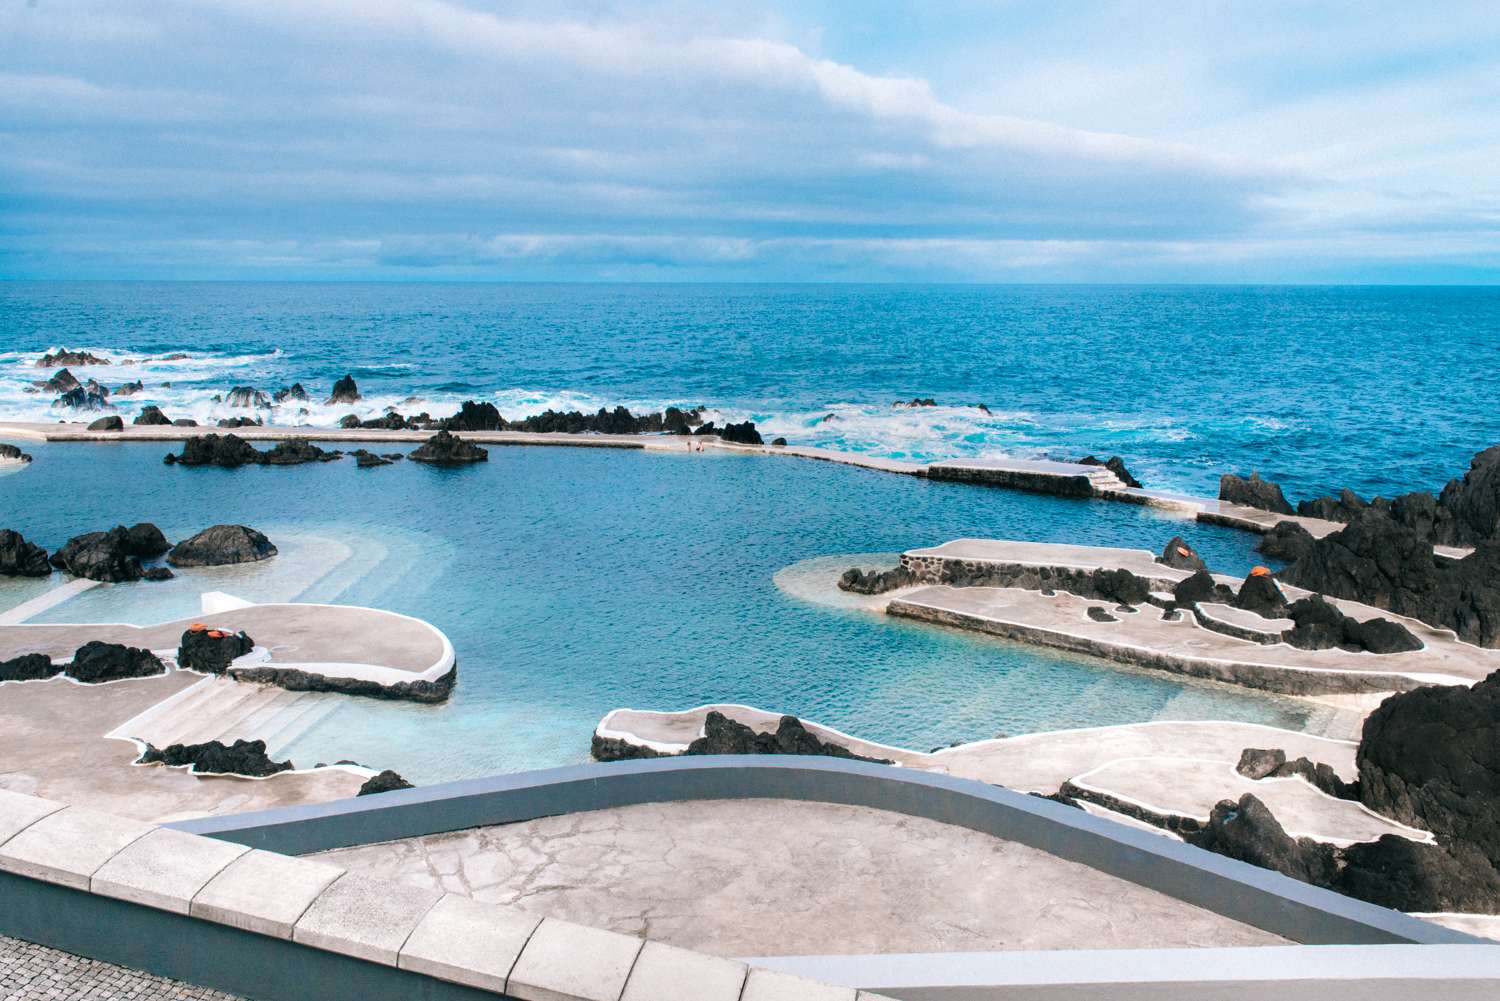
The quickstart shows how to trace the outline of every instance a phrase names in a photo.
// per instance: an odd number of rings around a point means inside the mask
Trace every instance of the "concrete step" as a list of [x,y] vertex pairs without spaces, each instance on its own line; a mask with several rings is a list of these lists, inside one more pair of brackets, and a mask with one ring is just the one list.
[[321,695],[309,693],[306,697],[309,707],[298,715],[290,724],[281,728],[268,739],[257,733],[253,739],[267,739],[267,754],[275,758],[284,758],[288,748],[339,708],[343,701],[337,696]]

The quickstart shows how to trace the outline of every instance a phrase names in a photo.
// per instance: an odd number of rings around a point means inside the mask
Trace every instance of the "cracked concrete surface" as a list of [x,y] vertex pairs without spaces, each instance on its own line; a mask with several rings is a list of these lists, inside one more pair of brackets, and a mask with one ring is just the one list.
[[719,800],[637,806],[575,814],[326,852],[313,857],[334,865],[721,956],[793,955],[1012,950],[1216,947],[1288,944],[1285,939],[1042,851],[954,826],[862,807],[777,800]]

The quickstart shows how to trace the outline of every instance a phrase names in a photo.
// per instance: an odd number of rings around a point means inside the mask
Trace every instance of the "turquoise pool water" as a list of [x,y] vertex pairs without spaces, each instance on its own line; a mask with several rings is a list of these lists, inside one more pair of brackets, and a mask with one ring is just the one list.
[[[361,471],[350,461],[290,468],[190,469],[162,465],[166,445],[122,444],[35,444],[33,467],[0,479],[0,501],[9,525],[52,549],[74,534],[141,520],[156,522],[174,542],[215,522],[245,523],[265,531],[282,549],[277,559],[253,566],[182,571],[174,582],[98,586],[38,616],[36,621],[157,621],[196,614],[201,590],[222,590],[256,601],[317,601],[375,606],[428,619],[449,635],[459,655],[459,682],[449,703],[431,707],[351,698],[288,749],[299,766],[345,758],[396,769],[420,783],[586,761],[592,728],[611,708],[676,709],[723,700],[794,713],[870,739],[916,748],[1022,732],[1168,718],[1240,719],[1300,729],[1312,712],[1307,703],[1059,654],[799,598],[774,582],[777,574],[810,559],[896,552],[970,535],[1159,549],[1174,533],[1186,536],[1218,570],[1244,573],[1256,560],[1251,536],[1174,519],[1148,509],[1096,501],[1074,501],[922,480],[788,457],[528,447],[493,448],[488,464],[447,470],[408,463]],[[41,584],[0,577],[0,608],[33,596]]]

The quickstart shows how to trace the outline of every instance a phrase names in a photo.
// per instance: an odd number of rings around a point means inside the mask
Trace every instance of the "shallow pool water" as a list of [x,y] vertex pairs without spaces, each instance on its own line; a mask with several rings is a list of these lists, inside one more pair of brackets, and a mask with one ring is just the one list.
[[[43,613],[33,621],[159,621],[197,613],[199,592],[219,589],[256,601],[304,601],[369,605],[420,617],[443,629],[459,654],[459,682],[449,703],[432,707],[351,698],[288,749],[298,766],[347,758],[397,770],[421,783],[587,760],[591,729],[616,707],[673,710],[711,702],[736,702],[797,714],[873,740],[920,749],[1003,734],[1158,719],[1238,719],[1300,729],[1313,712],[1307,703],[1024,646],[813,600],[775,577],[805,560],[848,555],[849,565],[969,535],[1159,549],[1180,532],[1220,571],[1244,573],[1255,562],[1254,537],[1115,502],[1066,500],[914,478],[783,456],[495,446],[487,464],[445,470],[408,462],[362,471],[351,460],[289,468],[191,469],[162,465],[166,444],[37,444],[33,467],[0,480],[6,524],[53,550],[72,535],[142,520],[156,522],[174,542],[214,523],[242,523],[264,530],[282,550],[276,559],[252,566],[181,571],[174,582],[98,586]],[[36,595],[36,583],[0,578],[0,609]]]

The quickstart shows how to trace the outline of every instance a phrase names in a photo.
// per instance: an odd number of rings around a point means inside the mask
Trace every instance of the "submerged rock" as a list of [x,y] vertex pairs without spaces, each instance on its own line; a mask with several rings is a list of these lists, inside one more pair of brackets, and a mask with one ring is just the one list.
[[416,788],[413,784],[406,781],[397,772],[387,769],[367,780],[359,789],[355,796],[360,796],[376,794],[403,789]]
[[252,652],[255,643],[246,633],[215,629],[201,623],[194,623],[181,635],[178,653],[178,664],[182,668],[213,673],[224,673],[234,659]]
[[366,468],[393,464],[392,460],[364,449],[358,449],[351,453],[356,459],[357,468]]
[[147,405],[133,421],[133,425],[145,425],[149,426],[162,425],[168,425],[172,423],[156,405]]
[[1232,474],[1226,474],[1221,477],[1219,499],[1226,502],[1287,515],[1296,515],[1295,511],[1285,499],[1279,486],[1274,483],[1262,480],[1257,472],[1253,472],[1247,481]]
[[131,648],[124,645],[91,641],[76,649],[72,662],[62,669],[67,676],[84,683],[99,683],[115,680],[152,676],[166,673],[165,665],[149,650]]
[[446,430],[442,430],[417,449],[408,454],[408,458],[414,461],[438,464],[463,464],[487,461],[489,456],[488,450],[479,447],[454,436]]
[[707,713],[704,729],[705,735],[693,741],[683,753],[687,755],[736,754],[824,755],[891,765],[891,760],[859,756],[832,742],[823,742],[805,728],[798,718],[789,715],[781,717],[777,731],[773,734],[760,733],[715,711]]
[[52,570],[47,551],[44,547],[28,541],[18,532],[8,529],[0,529],[0,575],[11,576],[40,577],[50,575]]
[[19,447],[4,443],[0,443],[0,459],[27,462],[32,462],[34,457],[23,452]]
[[355,403],[363,398],[352,375],[346,375],[343,379],[337,380],[329,397],[325,402],[325,406],[340,403]]
[[912,407],[931,407],[938,406],[934,398],[914,398],[910,401],[897,401],[892,405],[897,408]]
[[257,778],[266,777],[295,768],[291,761],[274,762],[266,754],[265,740],[248,741],[239,738],[230,747],[217,740],[195,745],[174,744],[160,750],[149,744],[137,764],[161,763],[169,767],[191,766],[193,772],[203,774],[234,774]]
[[63,672],[63,665],[54,665],[49,657],[40,653],[30,653],[0,663],[0,681],[44,680],[55,676]]
[[261,561],[277,555],[278,551],[265,535],[258,531],[243,525],[216,525],[175,546],[167,556],[167,562],[176,567],[216,566]]
[[1167,544],[1157,561],[1171,568],[1194,571],[1201,571],[1207,569],[1206,565],[1197,552],[1179,535],[1173,537],[1171,541]]

